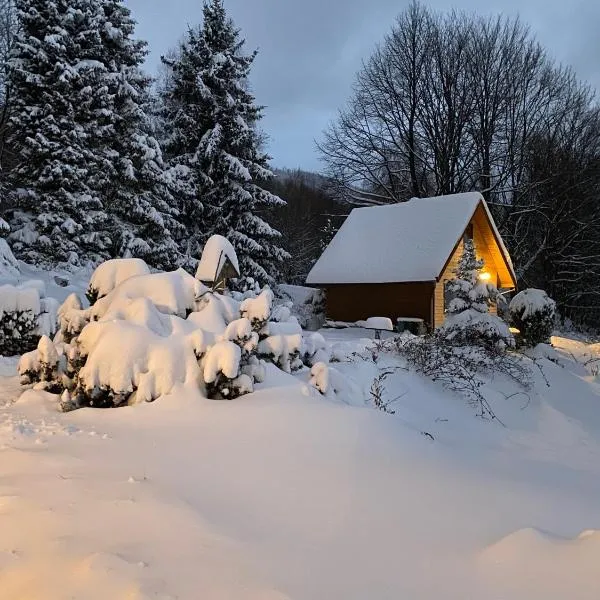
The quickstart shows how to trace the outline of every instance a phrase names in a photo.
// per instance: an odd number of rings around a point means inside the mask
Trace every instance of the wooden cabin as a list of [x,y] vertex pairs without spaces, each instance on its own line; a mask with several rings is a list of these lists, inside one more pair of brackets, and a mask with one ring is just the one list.
[[445,282],[452,279],[466,238],[473,240],[477,256],[485,261],[482,275],[500,289],[511,290],[516,288],[516,278],[510,257],[481,193],[473,192],[431,198],[415,199],[403,203],[354,209],[308,275],[307,285],[324,289],[326,293],[326,315],[331,320],[353,322],[375,316],[390,317],[395,323],[398,318],[421,318],[429,328],[440,326],[445,317]]

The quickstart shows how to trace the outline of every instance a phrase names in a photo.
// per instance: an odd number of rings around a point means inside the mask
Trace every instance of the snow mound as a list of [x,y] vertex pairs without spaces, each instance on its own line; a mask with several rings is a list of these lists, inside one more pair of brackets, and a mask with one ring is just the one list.
[[234,379],[238,374],[241,357],[241,351],[240,347],[230,341],[225,340],[217,343],[208,351],[204,365],[204,381],[207,383],[214,383],[219,373],[230,379]]
[[510,302],[510,309],[511,313],[517,312],[521,314],[521,319],[527,319],[535,314],[544,310],[550,305],[556,306],[554,301],[550,299],[546,292],[543,290],[533,288],[529,288],[517,294]]
[[586,530],[573,538],[565,537],[533,528],[526,528],[514,532],[484,550],[478,557],[482,571],[490,585],[499,593],[498,597],[541,598],[556,600],[573,597],[589,600],[597,599],[600,586],[600,573],[597,567],[600,561],[600,531]]
[[150,274],[150,269],[143,260],[135,258],[129,258],[125,259],[115,259],[109,260],[99,265],[94,272],[90,280],[89,287],[90,292],[98,299],[107,295],[126,280],[137,276]]
[[120,397],[126,398],[135,391],[135,401],[149,401],[171,392],[176,384],[199,383],[201,374],[191,341],[180,336],[162,337],[145,327],[138,324],[118,321],[91,323],[86,326],[78,338],[81,355],[88,359],[79,374],[79,380],[87,391],[93,394],[97,390],[110,389],[116,405],[121,403]]
[[101,318],[109,312],[114,306],[116,311],[122,308],[123,303],[138,298],[145,298],[154,304],[159,312],[175,315],[185,318],[195,307],[196,299],[206,291],[206,287],[182,269],[171,272],[142,275],[125,280],[106,296],[97,301],[91,309],[91,316],[96,320]]
[[248,298],[241,303],[240,310],[242,315],[250,320],[253,324],[265,322],[269,319],[273,306],[274,294],[268,287],[255,298]]
[[514,339],[507,323],[495,315],[488,313],[483,313],[473,309],[469,309],[461,312],[449,315],[444,322],[438,329],[439,332],[446,335],[449,340],[460,336],[464,331],[469,330],[474,331],[486,338],[498,340],[499,344],[510,346],[514,345]]
[[201,259],[197,268],[196,277],[199,281],[212,282],[216,281],[228,259],[238,276],[240,272],[238,260],[236,253],[231,243],[225,237],[218,235],[213,235],[207,241],[204,247]]

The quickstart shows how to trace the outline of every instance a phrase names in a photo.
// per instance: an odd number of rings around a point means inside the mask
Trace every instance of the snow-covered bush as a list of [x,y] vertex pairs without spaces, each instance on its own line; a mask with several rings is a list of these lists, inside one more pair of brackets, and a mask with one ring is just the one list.
[[[248,297],[242,312],[239,302],[232,297],[214,292],[182,270],[167,273],[141,274],[146,269],[113,261],[107,269],[101,268],[94,275],[94,288],[99,298],[86,310],[74,293],[57,309],[60,329],[53,342],[47,337],[42,339],[36,349],[21,358],[19,370],[24,384],[37,384],[56,393],[62,392],[61,405],[65,411],[85,406],[110,407],[141,401],[150,401],[170,393],[179,385],[195,385],[209,397],[231,399],[252,391],[254,383],[264,380],[265,369],[259,355],[259,341],[263,341],[271,351],[270,358],[289,369],[298,351],[301,339],[299,326],[285,306],[273,308],[271,291],[267,289],[256,297]],[[140,273],[127,278],[115,267],[129,265],[124,271]],[[25,293],[32,294],[37,290],[31,286]],[[119,278],[123,279],[113,289],[109,289]]]
[[0,279],[12,279],[19,276],[19,269],[17,261],[12,252],[7,242],[3,237],[3,233],[7,233],[9,229],[3,230],[3,223],[8,229],[8,224],[0,218]]
[[18,287],[7,284],[0,287],[0,355],[12,356],[27,353],[36,347],[42,335],[52,336],[56,332],[57,302],[53,299],[45,297],[45,290],[43,282],[35,280],[27,282]]
[[312,331],[316,331],[324,325],[326,320],[325,299],[325,291],[320,289],[315,289],[307,297],[302,305],[297,307],[302,327]]
[[487,346],[500,349],[511,348],[515,345],[514,337],[510,331],[508,324],[498,317],[487,312],[483,313],[473,309],[469,309],[462,312],[449,316],[446,320],[435,332],[436,337],[442,338],[456,346]]
[[89,310],[83,310],[81,302],[77,295],[74,293],[67,297],[58,310],[58,320],[62,341],[69,343],[78,336],[90,320]]
[[320,333],[313,333],[303,337],[301,349],[301,358],[303,363],[308,366],[313,366],[317,363],[321,362],[326,363],[330,362],[332,355],[331,347]]
[[549,343],[555,325],[556,315],[556,303],[542,290],[531,288],[518,293],[510,302],[509,309],[511,323],[520,331],[519,342],[525,346],[532,347],[541,343]]
[[241,315],[248,319],[254,331],[258,333],[259,339],[257,351],[260,358],[273,363],[286,372],[290,372],[302,368],[303,364],[300,357],[302,342],[302,329],[297,319],[291,315],[291,310],[288,303],[274,305],[275,296],[267,286],[258,296],[244,300],[240,307]]
[[330,365],[323,362],[320,362],[313,365],[310,372],[310,376],[309,385],[315,389],[323,396],[333,399],[339,397],[345,400],[349,400],[353,403],[362,401],[363,397],[362,393],[355,384],[354,384],[338,370]]
[[489,313],[490,306],[499,296],[498,291],[494,285],[481,279],[480,275],[484,262],[476,258],[474,246],[472,240],[465,240],[464,249],[455,273],[456,277],[448,282],[446,291],[452,298],[448,306],[445,322],[436,331],[437,336],[454,345],[475,346],[484,346],[503,349],[514,346],[514,339],[507,324],[497,316]]
[[519,355],[507,352],[502,346],[490,344],[458,345],[443,335],[435,333],[422,336],[402,335],[392,340],[384,342],[388,347],[392,345],[405,359],[408,365],[418,373],[441,383],[445,387],[466,397],[471,404],[476,407],[479,416],[492,418],[496,417],[481,389],[485,382],[484,375],[502,374],[526,389],[530,383],[530,372]]
[[107,295],[111,292],[125,280],[136,276],[149,274],[150,270],[146,263],[142,260],[137,258],[129,258],[125,259],[114,259],[106,261],[98,266],[92,275],[86,294],[90,304],[93,304],[99,299]]

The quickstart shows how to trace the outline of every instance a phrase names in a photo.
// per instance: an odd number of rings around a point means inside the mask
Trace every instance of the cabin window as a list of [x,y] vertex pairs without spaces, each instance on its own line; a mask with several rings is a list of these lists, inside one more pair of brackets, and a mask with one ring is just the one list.
[[471,240],[472,242],[474,233],[473,228],[473,223],[469,223],[469,224],[466,229],[464,235],[464,241]]

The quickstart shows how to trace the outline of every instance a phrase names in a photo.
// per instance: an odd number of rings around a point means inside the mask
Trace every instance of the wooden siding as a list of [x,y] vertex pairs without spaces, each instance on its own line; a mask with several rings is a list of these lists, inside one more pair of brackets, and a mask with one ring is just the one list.
[[434,295],[434,327],[440,326],[444,321],[445,317],[444,288],[447,281],[455,277],[454,273],[457,267],[463,252],[463,240],[461,239],[450,258],[442,275],[436,285]]
[[497,284],[499,288],[513,289],[517,286],[508,267],[503,253],[490,224],[484,207],[480,204],[476,210],[472,221],[474,224],[474,240],[480,256],[485,262],[486,270],[492,274],[492,282]]
[[340,321],[353,322],[375,316],[390,317],[394,323],[398,317],[414,317],[423,319],[428,326],[432,326],[432,297],[435,286],[435,282],[419,282],[413,283],[353,284],[343,284],[324,286],[326,293],[326,313],[328,319]]
[[[495,240],[484,210],[479,206],[471,222],[473,233],[473,241],[477,258],[484,260],[484,271],[491,274],[490,282],[506,287],[512,287],[512,277],[506,284],[506,277],[502,281],[501,270],[507,272],[501,252]],[[446,281],[453,279],[464,249],[464,244],[461,238],[450,258],[443,273],[436,285],[434,296],[434,322],[436,327],[442,324],[445,318],[444,288]],[[494,304],[490,309],[491,313],[496,314],[496,307]]]

